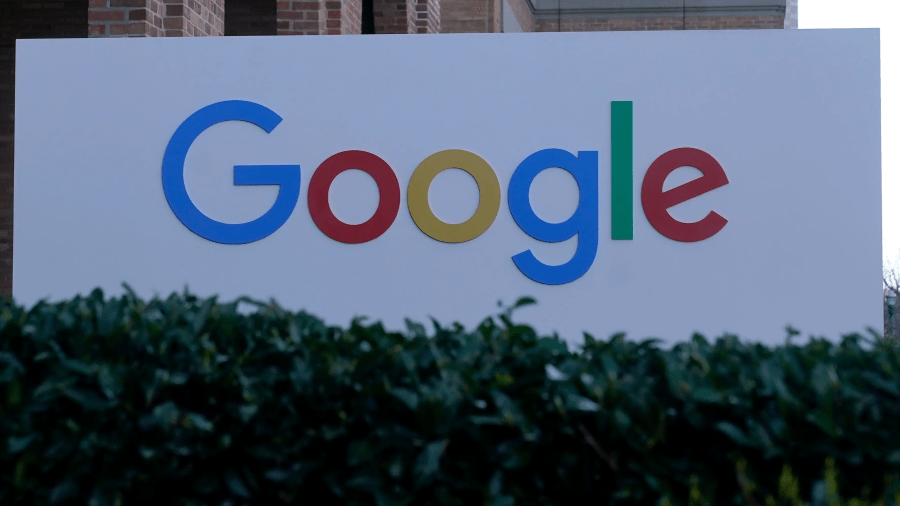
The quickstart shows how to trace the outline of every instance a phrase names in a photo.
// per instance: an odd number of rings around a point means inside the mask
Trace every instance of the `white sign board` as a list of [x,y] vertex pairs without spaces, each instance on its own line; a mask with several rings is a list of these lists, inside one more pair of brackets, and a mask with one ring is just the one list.
[[342,326],[357,314],[382,319],[389,328],[402,328],[404,317],[470,326],[524,295],[539,302],[517,313],[520,320],[578,343],[584,330],[602,339],[623,330],[632,338],[660,337],[669,343],[687,339],[696,331],[713,338],[727,331],[757,342],[782,343],[785,325],[829,338],[881,325],[881,220],[879,31],[875,30],[795,31],[765,31],[155,39],[26,40],[17,42],[15,160],[14,295],[20,303],[67,298],[98,286],[115,295],[126,281],[142,296],[165,295],[185,287],[202,296],[273,298],[288,309],[304,309]]

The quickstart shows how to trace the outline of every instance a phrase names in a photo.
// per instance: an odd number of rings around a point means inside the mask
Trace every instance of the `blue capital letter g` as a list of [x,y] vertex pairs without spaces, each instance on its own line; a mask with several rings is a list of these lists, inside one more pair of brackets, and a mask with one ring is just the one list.
[[286,222],[295,208],[300,192],[300,165],[254,165],[234,167],[234,185],[279,185],[279,191],[274,204],[264,215],[250,222],[239,224],[228,224],[216,221],[203,214],[190,199],[184,183],[184,166],[188,150],[201,133],[213,125],[227,121],[244,121],[257,125],[269,134],[283,119],[268,108],[252,102],[242,101],[223,101],[205,107],[194,113],[182,123],[173,135],[165,151],[162,167],[162,180],[164,193],[173,212],[186,227],[198,235],[212,241],[225,244],[244,244],[260,240],[272,234]]

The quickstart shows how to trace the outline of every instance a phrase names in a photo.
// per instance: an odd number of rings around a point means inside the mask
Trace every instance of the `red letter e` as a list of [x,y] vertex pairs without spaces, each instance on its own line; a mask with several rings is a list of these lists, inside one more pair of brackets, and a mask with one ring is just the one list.
[[[669,213],[667,209],[727,184],[728,180],[720,164],[710,155],[702,150],[691,148],[678,148],[663,154],[652,163],[646,174],[642,185],[641,196],[643,209],[650,224],[661,234],[673,240],[684,242],[693,242],[705,240],[719,232],[728,221],[713,211],[698,222],[686,223],[676,220]],[[677,169],[688,166],[701,170],[702,176],[689,182],[664,192],[663,185],[668,175]]]

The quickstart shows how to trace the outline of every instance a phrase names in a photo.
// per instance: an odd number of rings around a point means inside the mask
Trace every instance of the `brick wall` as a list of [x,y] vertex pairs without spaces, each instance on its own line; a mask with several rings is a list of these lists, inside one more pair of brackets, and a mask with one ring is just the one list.
[[334,0],[319,0],[319,25],[318,34],[340,35],[341,15],[341,2]]
[[429,33],[441,33],[442,28],[441,21],[441,10],[442,4],[441,0],[430,0],[428,4],[428,12],[429,26],[428,24]]
[[426,33],[427,29],[427,12],[425,12],[423,18],[419,18],[420,7],[423,12],[427,7],[427,0],[406,0],[407,26],[407,33]]
[[408,33],[440,33],[440,0],[407,0],[406,4]]
[[224,36],[243,36],[276,35],[276,21],[277,3],[273,0],[224,0]]
[[407,13],[407,0],[373,0],[373,6],[375,30],[375,34],[403,34],[408,33],[409,27]]
[[679,17],[657,17],[623,18],[582,18],[542,19],[535,20],[533,27],[534,32],[579,31],[634,31],[657,30],[683,30],[683,19]]
[[441,0],[440,25],[441,33],[483,33],[492,32],[493,26],[494,0]]
[[362,17],[362,0],[341,0],[341,34],[346,35],[355,35],[361,33]]
[[94,37],[165,36],[164,20],[166,16],[166,7],[163,0],[89,0],[88,20],[89,24],[89,36]]
[[224,11],[223,0],[89,0],[88,19],[90,37],[172,36],[215,36],[224,34]]
[[361,33],[361,20],[362,0],[319,0],[319,13],[318,17],[319,23],[318,33],[330,35],[349,35]]
[[163,22],[166,30],[165,36],[169,37],[188,36],[220,36],[224,34],[224,0],[162,0],[166,5],[166,16]]
[[88,36],[88,0],[55,0],[51,2],[6,0],[0,2],[0,296],[9,296],[12,291],[13,217],[14,132],[15,83],[15,40],[33,38],[82,38]]
[[503,33],[503,0],[491,0],[491,17],[490,21],[492,26],[490,30],[494,33]]
[[277,35],[314,35],[319,34],[338,35],[361,34],[362,14],[362,0],[326,0],[302,1],[293,0],[277,2]]
[[[503,9],[503,3],[485,11],[485,16],[472,15],[479,2],[506,2],[507,12],[511,12],[524,32],[577,31],[612,31],[744,29],[778,29],[796,25],[798,0],[786,0],[785,10],[780,12],[776,7],[768,8],[755,13],[738,13],[734,15],[714,9],[708,12],[715,4],[710,3],[700,11],[688,9],[685,16],[681,12],[660,14],[641,12],[630,14],[614,13],[568,12],[564,9],[560,14],[553,10],[534,10],[527,0],[442,0],[443,20],[446,31],[472,32],[481,31],[498,31],[498,18]],[[484,23],[483,28],[479,29],[479,23]]]
[[709,30],[732,29],[784,29],[784,18],[781,16],[697,16],[686,18],[686,28],[690,30]]
[[538,19],[534,25],[534,31],[540,32],[565,31],[633,31],[664,30],[683,30],[756,29],[774,29],[783,28],[784,18],[777,16],[690,16],[685,18],[669,17],[623,18],[563,18],[558,23],[556,19]]
[[277,8],[276,18],[277,26],[277,35],[308,35],[320,33],[320,18],[319,13],[320,9],[319,0],[305,1],[277,1]]

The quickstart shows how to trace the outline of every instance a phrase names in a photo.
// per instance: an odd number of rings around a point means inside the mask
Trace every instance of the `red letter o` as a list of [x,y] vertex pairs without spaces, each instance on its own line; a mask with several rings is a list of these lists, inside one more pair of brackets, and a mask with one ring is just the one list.
[[[308,205],[311,217],[319,229],[327,236],[342,243],[353,244],[368,242],[380,236],[391,226],[397,215],[400,204],[400,190],[399,183],[392,169],[384,160],[373,154],[365,151],[352,150],[335,154],[324,161],[313,174],[309,183],[308,198]],[[338,174],[351,169],[362,170],[371,176],[376,182],[379,192],[379,203],[376,211],[372,217],[364,223],[353,225],[342,222],[334,215],[330,207],[328,196],[331,185]]]

